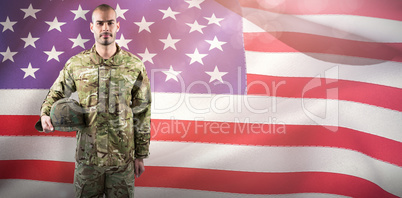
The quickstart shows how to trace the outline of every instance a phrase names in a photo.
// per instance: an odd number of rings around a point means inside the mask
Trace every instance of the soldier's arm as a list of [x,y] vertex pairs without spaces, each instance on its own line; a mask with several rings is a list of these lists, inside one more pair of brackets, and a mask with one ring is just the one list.
[[150,83],[147,74],[146,70],[142,63],[142,69],[136,81],[135,85],[136,89],[133,89],[132,95],[133,95],[132,107],[134,116],[135,154],[135,158],[144,158],[148,157],[149,153],[150,136],[151,110],[151,94]]
[[56,101],[62,98],[69,97],[70,97],[71,93],[75,91],[75,84],[71,74],[68,69],[68,67],[70,63],[70,61],[68,61],[65,66],[60,72],[58,77],[53,84],[48,93],[42,104],[41,109],[41,114],[40,112],[41,117],[44,116],[49,116],[51,107]]

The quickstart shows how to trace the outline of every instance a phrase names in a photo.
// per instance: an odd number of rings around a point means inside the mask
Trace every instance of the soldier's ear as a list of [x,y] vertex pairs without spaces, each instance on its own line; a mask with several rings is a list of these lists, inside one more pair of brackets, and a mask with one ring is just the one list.
[[90,23],[90,30],[93,34],[94,33],[93,28],[93,23]]

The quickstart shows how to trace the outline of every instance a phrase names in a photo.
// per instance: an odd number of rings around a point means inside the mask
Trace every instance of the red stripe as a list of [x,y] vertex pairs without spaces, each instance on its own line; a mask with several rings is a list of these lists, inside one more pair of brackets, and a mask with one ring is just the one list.
[[[177,120],[169,120],[153,119],[151,125],[151,140],[156,141],[194,142],[203,143],[211,143],[241,145],[276,146],[315,146],[343,148],[357,151],[379,160],[402,166],[402,160],[398,151],[402,150],[402,143],[382,137],[342,127],[335,128],[326,126],[296,125],[283,124],[274,118],[269,121],[275,124],[259,123],[250,123],[246,120],[240,120],[232,122],[219,122],[199,121]],[[29,128],[18,128],[21,130],[9,132],[9,128],[5,128],[2,133],[3,136],[23,136],[34,133],[38,136],[59,136],[52,133],[40,133],[30,132],[32,125],[23,125]],[[26,118],[31,116],[3,116],[0,116],[0,125],[8,126],[1,122],[8,119],[14,121],[14,123],[22,123]],[[333,132],[327,128],[334,129]],[[62,131],[58,133],[64,134]]]
[[137,186],[154,187],[163,187],[202,190],[234,193],[257,194],[279,194],[302,193],[324,193],[335,194],[354,197],[374,198],[381,197],[396,197],[381,188],[372,182],[353,176],[341,174],[320,172],[304,172],[282,173],[266,173],[214,170],[187,168],[163,167],[147,167],[147,171],[144,173],[143,177],[138,179]]
[[55,182],[68,183],[73,183],[73,175],[75,164],[71,162],[52,161],[40,160],[0,160],[0,179],[22,179],[35,180]]
[[[201,190],[222,192],[254,194],[279,194],[302,193],[325,193],[342,195],[346,196],[367,198],[374,197],[397,197],[380,188],[378,185],[364,179],[348,175],[334,173],[318,172],[269,173],[216,170],[189,168],[146,166],[146,170],[142,176],[136,180],[136,186],[147,187],[160,187]],[[13,160],[11,161],[0,161],[0,179],[22,179],[46,181],[69,183],[73,182],[74,163],[70,162],[61,162],[30,160]]]
[[399,152],[402,148],[402,143],[389,139],[341,127],[336,128],[332,126],[333,132],[323,126],[299,125],[283,125],[278,121],[271,119],[277,124],[216,122],[176,120],[152,120],[152,140],[157,141],[168,141],[210,143],[224,144],[245,145],[270,146],[317,146],[343,148],[357,151],[379,160],[402,166],[402,159]]
[[57,131],[50,133],[38,132],[34,127],[37,121],[39,120],[40,116],[28,115],[0,115],[0,121],[1,131],[0,136],[49,136],[72,137],[76,137],[76,133],[74,132],[63,132]]
[[[306,98],[312,98],[335,99],[357,102],[386,108],[399,111],[402,111],[402,104],[400,101],[402,94],[402,89],[398,88],[375,84],[360,82],[346,80],[334,79],[303,77],[283,77],[252,74],[247,74],[247,94],[253,94],[283,97]],[[336,93],[331,94],[331,91],[337,91],[337,95]]]
[[297,1],[293,0],[286,0],[278,1],[243,0],[239,0],[241,6],[244,7],[254,8],[278,13],[299,15],[322,14],[336,14],[353,15],[373,17],[396,20],[402,21],[402,14],[401,10],[402,6],[402,2],[399,0],[342,0],[316,1],[311,1],[301,0]]
[[256,33],[244,33],[244,40],[245,50],[249,51],[266,52],[296,52],[333,54],[367,58],[384,60],[402,62],[402,43],[377,43],[371,42],[355,41],[310,34],[293,32],[277,32],[273,33],[265,32],[260,32]]

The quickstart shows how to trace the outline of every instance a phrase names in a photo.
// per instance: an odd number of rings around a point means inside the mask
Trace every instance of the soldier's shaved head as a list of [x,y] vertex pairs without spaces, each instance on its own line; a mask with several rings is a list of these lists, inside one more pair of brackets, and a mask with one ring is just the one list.
[[117,14],[114,8],[107,4],[102,4],[98,6],[92,11],[92,21],[94,24],[94,12],[98,10],[103,11],[113,10],[115,14],[116,18],[117,16]]

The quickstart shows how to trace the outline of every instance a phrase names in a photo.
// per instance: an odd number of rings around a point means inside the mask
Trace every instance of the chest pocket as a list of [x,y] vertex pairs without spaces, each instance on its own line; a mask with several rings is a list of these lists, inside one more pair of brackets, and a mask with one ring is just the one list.
[[124,66],[113,66],[110,71],[109,97],[109,113],[113,113],[122,114],[126,115],[122,117],[132,117],[126,114],[131,114],[130,103],[132,99],[132,92],[134,84],[136,80],[136,76],[134,71]]
[[86,107],[91,107],[95,106],[98,102],[98,89],[99,85],[98,74],[98,69],[96,68],[88,67],[84,67],[74,72],[74,79],[76,84],[76,88],[80,101],[81,104]]

